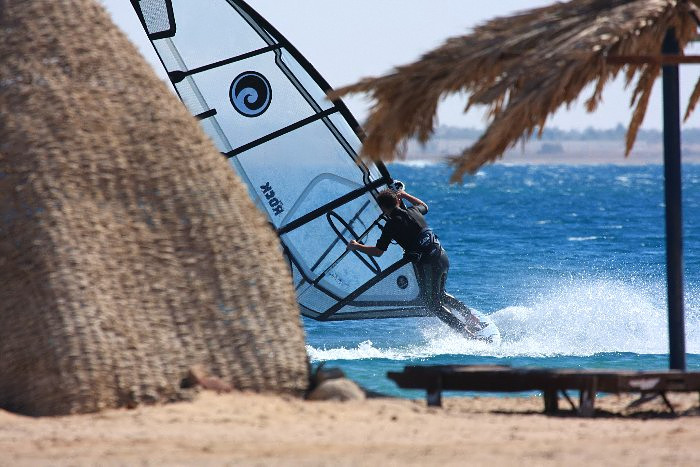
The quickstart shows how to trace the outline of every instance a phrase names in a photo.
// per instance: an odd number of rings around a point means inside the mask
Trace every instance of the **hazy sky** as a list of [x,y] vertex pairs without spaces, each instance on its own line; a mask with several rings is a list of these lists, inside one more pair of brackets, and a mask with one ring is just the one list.
[[[448,37],[467,33],[473,26],[493,17],[552,3],[544,0],[255,0],[248,0],[249,4],[265,17],[300,50],[333,87],[349,84],[365,76],[375,76],[389,71],[392,67],[414,61],[423,53],[438,46]],[[629,102],[632,90],[624,90],[622,80],[608,85],[603,104],[595,114],[587,114],[581,104],[559,112],[547,124],[567,129],[588,127],[607,128],[622,123],[626,126],[630,117]],[[128,0],[101,0],[107,7],[116,22],[139,48],[161,77],[165,78],[165,74]],[[446,100],[440,108],[439,119],[441,123],[456,126],[484,127],[482,109],[477,109],[465,115],[461,112],[467,98],[457,96]],[[658,80],[643,127],[660,129],[662,125],[660,80]],[[686,65],[681,67],[681,103],[685,104],[700,73],[700,65]],[[344,99],[360,121],[364,120],[370,102],[360,96]],[[683,126],[700,128],[700,109]],[[695,44],[687,53],[700,54],[700,44]],[[590,92],[583,94],[579,101],[583,102],[589,96]],[[205,4],[208,0],[194,0]]]

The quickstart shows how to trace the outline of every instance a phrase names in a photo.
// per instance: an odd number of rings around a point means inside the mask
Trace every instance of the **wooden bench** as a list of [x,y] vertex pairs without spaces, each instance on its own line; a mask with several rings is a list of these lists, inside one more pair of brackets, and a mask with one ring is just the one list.
[[[441,406],[443,390],[505,392],[542,391],[544,398],[544,413],[551,414],[557,413],[560,392],[581,416],[593,416],[596,392],[613,393],[640,393],[644,396],[659,394],[673,413],[673,408],[666,397],[666,392],[700,392],[700,372],[664,371],[574,370],[564,369],[524,368],[513,368],[508,366],[450,365],[436,366],[406,366],[402,372],[389,372],[388,377],[397,383],[399,387],[406,389],[425,389],[427,393],[427,405],[432,406]],[[577,408],[566,392],[568,390],[578,390],[580,395]]]

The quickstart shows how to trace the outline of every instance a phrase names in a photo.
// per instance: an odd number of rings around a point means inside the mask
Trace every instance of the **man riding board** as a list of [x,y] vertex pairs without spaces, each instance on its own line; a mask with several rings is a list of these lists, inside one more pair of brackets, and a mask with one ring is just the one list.
[[[349,241],[347,250],[356,250],[372,256],[381,256],[387,249],[392,240],[396,241],[404,250],[406,254],[412,257],[417,267],[421,289],[429,311],[453,328],[471,335],[480,329],[478,319],[466,309],[465,317],[468,328],[443,305],[446,298],[445,284],[449,267],[449,260],[437,237],[426,223],[424,216],[428,211],[428,205],[418,198],[404,191],[402,183],[398,182],[397,189],[387,189],[378,194],[377,201],[387,221],[375,246],[364,245],[354,240]],[[401,203],[402,200],[408,201],[412,206],[404,208]]]

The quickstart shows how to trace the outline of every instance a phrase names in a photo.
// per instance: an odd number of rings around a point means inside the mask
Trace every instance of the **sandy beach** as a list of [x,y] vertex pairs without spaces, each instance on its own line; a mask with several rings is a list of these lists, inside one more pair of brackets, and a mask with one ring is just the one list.
[[428,408],[423,400],[381,399],[345,402],[311,402],[285,397],[247,393],[217,394],[203,391],[191,402],[64,417],[31,418],[0,411],[0,465],[405,465],[666,465],[700,465],[700,423],[697,394],[670,396],[682,416],[671,418],[658,400],[629,412],[624,409],[632,397],[609,396],[599,399],[597,417],[592,419],[575,418],[565,411],[561,416],[549,417],[541,414],[542,402],[539,397],[519,398],[447,398],[444,408]]

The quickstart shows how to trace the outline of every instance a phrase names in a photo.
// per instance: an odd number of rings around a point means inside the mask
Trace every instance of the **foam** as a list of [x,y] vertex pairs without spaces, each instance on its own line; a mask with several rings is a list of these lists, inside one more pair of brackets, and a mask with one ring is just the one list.
[[392,161],[387,165],[400,165],[415,168],[422,168],[441,165],[445,165],[445,161],[441,160],[417,159],[410,160],[396,160]]
[[597,236],[585,236],[581,237],[567,237],[567,241],[578,242],[589,241],[596,240],[600,237]]

